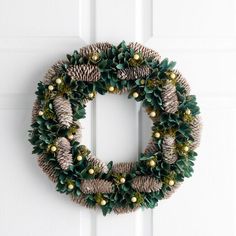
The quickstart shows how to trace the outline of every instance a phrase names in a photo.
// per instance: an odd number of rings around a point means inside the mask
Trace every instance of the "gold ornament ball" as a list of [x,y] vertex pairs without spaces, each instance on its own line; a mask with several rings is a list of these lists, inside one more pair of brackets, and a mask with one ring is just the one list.
[[131,200],[131,202],[135,203],[136,201],[137,203],[137,198],[136,197],[132,197]]
[[62,82],[63,81],[59,78],[57,78],[56,81],[57,84],[61,84]]
[[74,137],[74,135],[72,134],[70,134],[67,136],[69,140],[72,140]]
[[68,189],[70,190],[74,189],[74,185],[72,184],[68,184]]
[[149,113],[150,117],[152,117],[152,118],[156,117],[156,113],[157,112],[153,111]]
[[140,84],[144,85],[145,84],[145,80],[143,78],[140,82]]
[[111,86],[107,89],[111,92],[112,92],[116,89],[112,86]]
[[155,167],[156,166],[156,162],[154,160],[150,160],[149,163],[149,164],[151,167]]
[[159,132],[155,132],[154,136],[156,137],[154,138],[160,138],[161,134]]
[[92,169],[88,169],[90,170],[88,171],[90,175],[93,175],[95,171],[93,170],[95,169],[90,168]]
[[57,150],[56,146],[53,146],[49,149],[53,152],[55,152]]
[[123,177],[121,178],[120,179],[120,183],[123,183],[121,184],[125,183],[126,179]]
[[184,146],[183,149],[186,153],[187,152],[189,151],[189,147],[188,146]]
[[133,60],[139,60],[140,58],[139,54],[134,54],[133,58],[135,59]]
[[52,85],[49,85],[48,88],[51,92],[54,88]]
[[93,61],[97,61],[99,59],[99,55],[98,54],[94,54],[93,56],[92,54],[92,59]]
[[172,72],[170,75],[171,80],[172,79],[175,79],[176,78],[176,74]]
[[106,203],[106,200],[102,199],[104,200],[101,200],[100,205],[102,206],[106,205],[107,201]]
[[88,94],[89,98],[93,98],[94,97],[94,93],[90,93]]
[[169,183],[167,183],[171,186],[174,186],[175,182],[174,180],[169,180]]
[[39,111],[38,114],[40,116],[42,116],[44,114],[43,111]]
[[190,109],[186,109],[185,113],[188,115],[192,114],[191,113],[191,110]]
[[140,95],[136,92],[134,92],[133,95],[134,98],[136,98]]
[[76,161],[80,161],[84,158],[80,155],[78,155],[76,159],[78,160]]

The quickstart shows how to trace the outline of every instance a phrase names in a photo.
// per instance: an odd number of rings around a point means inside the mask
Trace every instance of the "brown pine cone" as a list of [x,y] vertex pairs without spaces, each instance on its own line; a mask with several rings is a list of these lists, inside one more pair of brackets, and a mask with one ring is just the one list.
[[82,47],[80,50],[80,54],[84,57],[88,57],[93,53],[99,53],[103,51],[106,52],[113,46],[109,43],[105,42],[103,43],[97,43],[89,45],[90,46]]
[[87,180],[82,180],[80,187],[82,192],[85,194],[103,193],[112,193],[113,191],[113,189],[112,182],[100,179],[89,179]]
[[118,78],[122,80],[134,80],[145,77],[150,74],[150,68],[147,66],[142,66],[138,67],[134,67],[121,70],[118,70],[117,75]]
[[175,138],[169,135],[166,135],[163,140],[162,149],[163,149],[164,161],[169,164],[171,164],[175,163],[177,159],[177,155],[175,147]]

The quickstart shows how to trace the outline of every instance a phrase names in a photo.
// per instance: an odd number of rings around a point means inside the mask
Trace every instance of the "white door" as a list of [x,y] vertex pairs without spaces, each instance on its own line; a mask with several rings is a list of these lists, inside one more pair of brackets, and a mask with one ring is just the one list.
[[[209,236],[236,235],[236,195],[235,153],[236,137],[236,59],[236,0],[230,0],[182,0],[176,1],[158,0],[43,0],[0,0],[0,189],[0,236],[62,236],[66,235],[89,236],[173,236]],[[124,215],[109,215],[104,218],[101,214],[76,205],[65,196],[56,192],[54,186],[37,166],[36,157],[31,155],[31,147],[27,140],[27,132],[29,128],[32,105],[37,82],[41,79],[48,67],[67,53],[93,42],[106,41],[116,44],[123,40],[138,41],[160,52],[162,56],[178,61],[177,66],[187,78],[191,85],[193,94],[197,94],[204,125],[202,143],[199,149],[193,178],[187,180],[171,199],[161,202],[157,208]],[[149,130],[150,123],[137,103],[123,96],[107,95],[97,97],[96,101],[87,108],[87,117],[83,124],[83,142],[88,145],[101,160],[125,161],[133,160],[144,147],[150,135]]]

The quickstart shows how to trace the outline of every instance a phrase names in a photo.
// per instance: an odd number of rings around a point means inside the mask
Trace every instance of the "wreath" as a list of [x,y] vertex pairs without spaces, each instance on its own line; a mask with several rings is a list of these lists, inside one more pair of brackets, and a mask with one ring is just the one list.
[[[133,211],[140,207],[145,208],[154,208],[159,200],[168,198],[179,186],[184,178],[192,176],[196,152],[194,151],[199,144],[200,138],[200,128],[199,109],[197,105],[195,96],[190,95],[190,88],[187,82],[180,72],[174,69],[175,64],[167,59],[161,60],[158,53],[138,43],[127,44],[123,42],[116,46],[106,43],[97,43],[82,48],[71,55],[67,55],[67,60],[59,61],[50,68],[45,77],[44,81],[39,82],[36,93],[37,97],[33,107],[31,129],[29,133],[29,140],[33,146],[33,153],[38,155],[38,164],[42,169],[56,185],[57,191],[68,194],[73,201],[90,208],[101,208],[104,215],[113,211],[118,214]],[[151,140],[144,151],[138,157],[136,162],[119,163],[113,164],[113,162],[105,163],[94,156],[88,148],[80,142],[81,134],[81,125],[78,120],[85,118],[86,110],[86,103],[94,99],[98,93],[103,95],[107,93],[121,94],[128,91],[128,97],[142,103],[148,115],[153,120]]]

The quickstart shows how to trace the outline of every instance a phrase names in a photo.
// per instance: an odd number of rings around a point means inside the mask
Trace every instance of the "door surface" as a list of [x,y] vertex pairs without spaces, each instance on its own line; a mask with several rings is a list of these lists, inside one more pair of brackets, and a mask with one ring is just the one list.
[[[236,60],[236,0],[182,0],[176,1],[160,0],[42,0],[0,0],[0,185],[1,189],[0,200],[0,236],[62,236],[66,235],[81,236],[185,236],[236,236],[236,198],[235,194],[236,184],[235,164],[236,128]],[[56,60],[64,58],[65,54],[93,42],[106,41],[116,44],[123,40],[127,42],[137,41],[160,52],[163,58],[167,57],[178,62],[177,66],[187,78],[192,88],[192,93],[197,95],[202,114],[202,118],[204,126],[201,145],[196,163],[194,176],[185,182],[171,199],[160,202],[159,206],[153,210],[139,210],[135,213],[117,216],[113,214],[103,217],[101,213],[92,211],[74,204],[65,196],[56,192],[55,187],[41,171],[37,165],[36,157],[31,155],[31,147],[27,140],[27,133],[30,123],[31,109],[37,82],[42,78],[45,72]],[[83,143],[89,146],[98,157],[106,161],[113,160],[114,162],[135,160],[147,143],[150,133],[150,122],[138,104],[127,99],[127,95],[108,95],[97,97],[95,102],[88,105],[86,118],[83,122]]]

